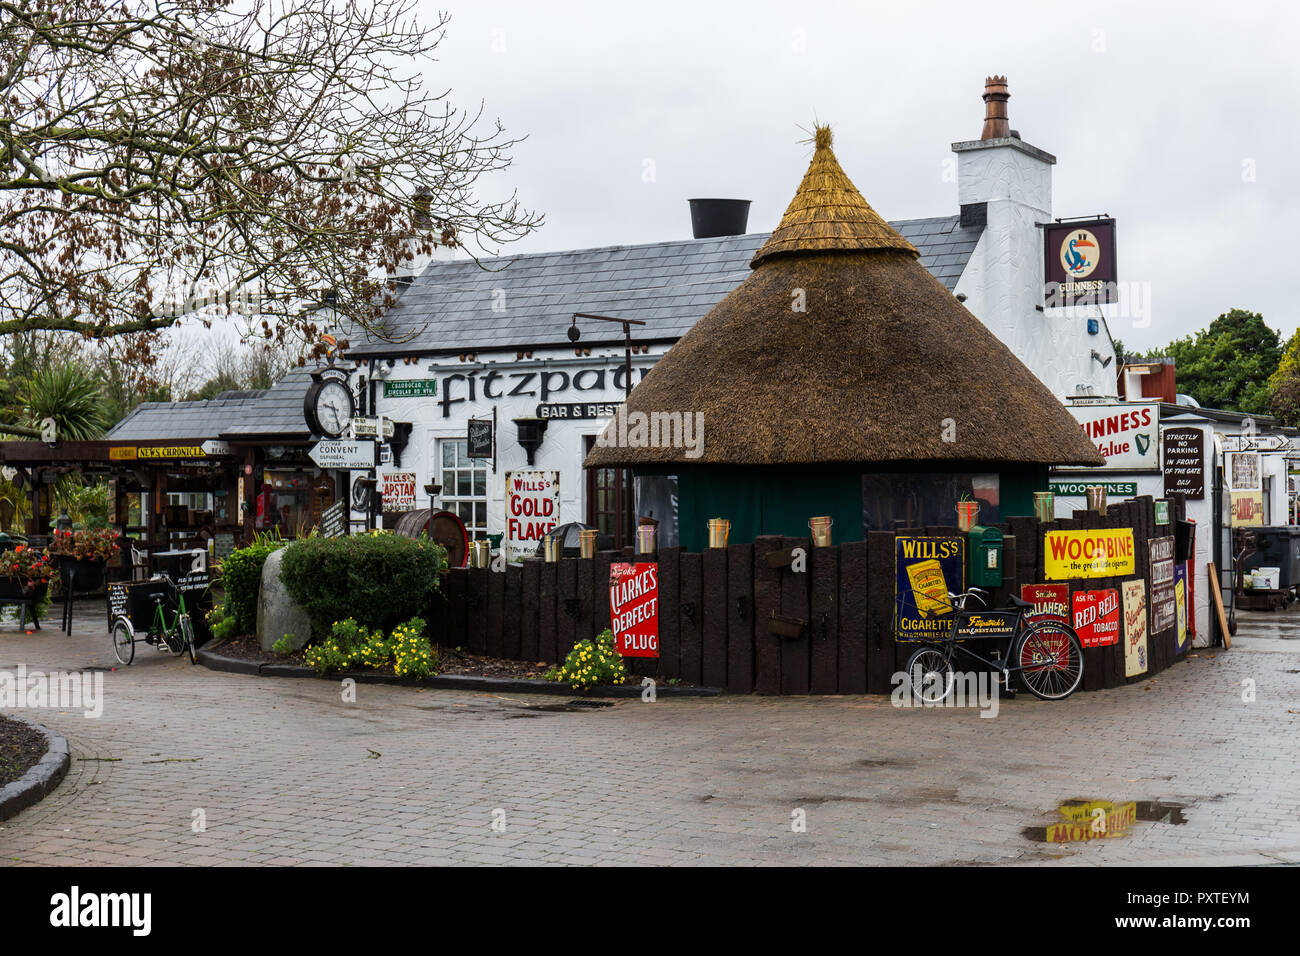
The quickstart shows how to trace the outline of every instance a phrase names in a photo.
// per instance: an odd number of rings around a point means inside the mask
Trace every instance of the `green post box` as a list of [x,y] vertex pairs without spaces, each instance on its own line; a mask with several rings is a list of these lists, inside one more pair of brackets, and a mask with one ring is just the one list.
[[995,527],[975,525],[969,530],[967,543],[969,582],[970,586],[997,587],[1003,583],[1003,533]]

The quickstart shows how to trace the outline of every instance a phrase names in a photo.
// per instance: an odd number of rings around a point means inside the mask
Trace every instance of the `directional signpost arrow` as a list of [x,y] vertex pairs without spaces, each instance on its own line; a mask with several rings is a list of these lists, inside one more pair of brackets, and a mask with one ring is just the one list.
[[230,447],[228,442],[219,440],[207,440],[202,443],[201,448],[205,456],[211,457],[218,456],[228,456],[230,453]]
[[322,440],[310,449],[309,455],[318,467],[325,469],[369,469],[375,466],[375,442],[369,441]]

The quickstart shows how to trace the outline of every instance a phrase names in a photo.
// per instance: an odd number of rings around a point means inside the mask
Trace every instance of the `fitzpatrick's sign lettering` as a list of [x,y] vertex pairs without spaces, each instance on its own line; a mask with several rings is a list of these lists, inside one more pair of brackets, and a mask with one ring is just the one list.
[[965,590],[965,537],[896,537],[895,639],[901,641],[925,641],[946,637],[951,622],[952,602],[949,593],[959,593]]
[[1112,646],[1119,640],[1119,592],[1114,589],[1075,592],[1072,596],[1073,626],[1084,648]]
[[1132,529],[1099,529],[1048,532],[1045,537],[1045,576],[1052,580],[1068,580],[1079,578],[1124,576],[1135,573],[1134,537]]
[[[608,387],[621,396],[625,390],[625,370],[621,363],[614,367],[592,367],[573,370],[550,368],[520,368],[516,371],[492,369],[481,372],[455,373],[444,376],[442,380],[443,387],[439,402],[443,418],[451,417],[453,405],[464,402],[490,402],[516,398],[531,398],[545,406],[551,404],[552,396],[580,398],[584,392],[603,393]],[[633,368],[633,385],[643,379],[649,370],[649,366]],[[560,417],[542,415],[538,417]]]
[[1014,634],[1018,616],[1017,612],[982,611],[966,613],[959,616],[956,627],[956,636],[961,639],[974,638],[995,638],[1009,637]]
[[611,626],[614,634],[616,653],[626,657],[659,657],[658,620],[657,563],[611,563],[609,584]]
[[[1110,403],[1090,405],[1074,405],[1067,408],[1105,458],[1107,470],[1128,472],[1137,471],[1159,471],[1161,466],[1159,452],[1159,410],[1157,404]],[[1061,466],[1060,471],[1075,470],[1071,467]]]
[[559,473],[552,471],[518,471],[506,473],[506,544],[507,560],[520,561],[535,554],[542,537],[558,525],[560,510],[560,488]]
[[1045,295],[1047,307],[1067,307],[1081,305],[1110,303],[1118,301],[1114,219],[1103,219],[1084,222],[1047,224],[1043,227],[1045,243]]

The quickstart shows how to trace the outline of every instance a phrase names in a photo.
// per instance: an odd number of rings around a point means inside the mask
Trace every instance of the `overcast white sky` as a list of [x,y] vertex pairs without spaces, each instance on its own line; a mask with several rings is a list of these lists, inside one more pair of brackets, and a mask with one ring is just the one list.
[[[1120,279],[1151,282],[1153,321],[1148,329],[1117,321],[1111,331],[1131,349],[1157,346],[1198,329],[1232,306],[1258,311],[1286,337],[1300,321],[1294,302],[1300,191],[1296,181],[1299,4],[1235,2],[862,2],[521,2],[421,0],[429,14],[446,8],[453,17],[429,86],[451,86],[453,103],[473,107],[481,97],[512,133],[528,135],[504,181],[548,217],[542,230],[510,249],[533,252],[690,237],[687,198],[706,195],[752,199],[749,231],[771,230],[790,200],[812,153],[800,140],[815,118],[833,124],[837,156],[868,201],[890,220],[956,213],[956,186],[942,175],[952,142],[979,138],[984,76],[995,73],[1009,76],[1011,124],[1026,141],[1054,154],[1054,216],[1108,213],[1117,218]],[[654,182],[642,179],[646,160],[654,161]]]

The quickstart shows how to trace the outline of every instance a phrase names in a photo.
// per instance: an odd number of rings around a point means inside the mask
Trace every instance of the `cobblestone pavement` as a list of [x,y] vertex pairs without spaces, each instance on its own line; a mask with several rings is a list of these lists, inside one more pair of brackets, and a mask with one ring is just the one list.
[[[262,678],[212,672],[142,646],[132,667],[105,673],[103,717],[56,711],[25,712],[68,736],[74,758],[68,777],[49,798],[0,826],[0,859],[7,864],[422,864],[455,863],[690,864],[1245,863],[1300,862],[1300,620],[1245,614],[1234,650],[1207,650],[1149,681],[1053,704],[1017,697],[987,720],[974,709],[895,709],[884,697],[624,700],[599,709],[553,710],[560,698],[360,685],[356,704],[344,703],[335,682]],[[1058,820],[1057,805],[1071,797],[1181,804],[1185,823],[1138,821],[1116,838],[1061,845],[1027,837],[1024,829]],[[11,624],[0,627],[0,669],[111,667],[108,639],[88,606],[71,639],[52,629],[27,636]],[[1255,701],[1242,701],[1246,679],[1255,681]],[[199,810],[207,829],[192,832]],[[801,810],[807,832],[794,831]]]

